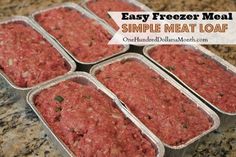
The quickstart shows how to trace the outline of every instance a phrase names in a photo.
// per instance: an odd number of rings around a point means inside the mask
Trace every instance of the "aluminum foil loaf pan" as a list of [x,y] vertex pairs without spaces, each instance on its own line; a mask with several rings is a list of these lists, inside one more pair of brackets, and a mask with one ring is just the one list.
[[[117,55],[121,54],[125,52],[129,49],[129,45],[119,45],[123,47],[122,48],[110,55],[97,59],[95,60],[97,61],[83,61],[74,55],[72,51],[71,51],[64,45],[58,40],[61,40],[57,38],[51,34],[38,22],[37,21],[36,17],[43,13],[57,9],[63,8],[67,8],[69,9],[74,10],[81,14],[86,18],[94,20],[93,23],[95,23],[100,26],[111,35],[111,38],[115,32],[109,25],[108,25],[103,22],[98,18],[80,6],[74,3],[62,3],[64,4],[57,5],[41,10],[39,10],[31,14],[31,18],[33,19],[34,23],[38,25],[44,33],[48,33],[66,52],[78,63],[84,65],[93,65],[110,58]],[[91,54],[92,56],[94,52],[91,52]],[[71,21],[73,24],[73,19]],[[86,30],[82,30],[85,32],[86,32]],[[90,41],[85,41],[88,42],[92,42]],[[95,50],[98,51],[100,50]],[[109,52],[109,49],[108,50]],[[82,53],[82,50],[81,51]]]
[[67,81],[71,80],[82,85],[84,85],[92,87],[103,94],[114,103],[115,107],[116,108],[121,111],[121,115],[122,113],[126,119],[127,118],[142,134],[152,145],[155,150],[156,148],[157,157],[163,157],[164,155],[164,147],[160,140],[151,134],[148,129],[133,116],[131,112],[124,107],[115,95],[108,90],[100,83],[93,77],[89,74],[84,72],[75,72],[50,81],[50,82],[45,83],[38,88],[36,88],[30,91],[27,96],[27,101],[33,110],[37,115],[43,124],[50,138],[55,145],[61,152],[62,156],[75,156],[75,155],[61,139],[55,133],[42,115],[35,103],[36,96],[37,96],[42,92],[48,90],[53,87]]
[[[177,74],[174,74],[173,69],[168,69],[170,68],[166,67],[157,61],[152,58],[152,56],[150,56],[151,50],[154,48],[159,48],[157,47],[161,45],[151,45],[153,46],[148,46],[144,47],[143,52],[146,57],[152,61],[158,66],[168,73],[171,76],[183,85],[193,93],[207,104],[221,113],[230,116],[235,116],[236,114],[236,113],[235,113],[224,111],[215,105],[214,104],[214,103],[207,100],[204,96],[204,95],[199,94],[197,90],[192,89],[189,84],[180,79]],[[236,73],[236,67],[235,67],[223,59],[213,53],[205,48],[199,45],[183,45],[185,49],[194,50],[194,52],[198,53],[205,57],[206,59],[210,61],[214,61],[218,66],[219,64],[221,69],[222,68],[226,71],[230,73],[235,75]],[[209,95],[211,92],[212,91],[209,91]],[[206,63],[202,63],[200,64],[204,64]],[[212,72],[213,73],[214,73],[213,69]],[[165,52],[160,52],[163,53]],[[168,45],[167,47],[169,47]],[[171,62],[170,63],[171,65]]]
[[[219,127],[220,123],[220,121],[218,115],[208,107],[199,99],[184,87],[182,86],[161,69],[144,57],[138,54],[132,53],[129,53],[122,55],[93,66],[90,71],[91,74],[96,77],[98,73],[99,75],[103,70],[110,65],[117,63],[125,63],[129,61],[134,61],[142,64],[146,67],[150,69],[160,76],[162,79],[167,81],[167,83],[181,93],[191,101],[193,105],[196,105],[198,109],[199,109],[207,116],[209,120],[212,124],[211,127],[200,134],[183,143],[184,144],[180,143],[179,145],[170,145],[162,141],[164,145],[171,149],[180,149],[184,148],[193,143],[205,135],[211,132]],[[122,98],[118,97],[123,103],[126,108],[132,112],[134,109],[133,110],[123,101],[125,96],[123,94]],[[105,78],[109,79],[110,85],[113,87],[116,83],[111,81],[111,76],[108,76],[103,73],[104,78]],[[119,96],[123,92],[127,92],[125,88],[126,87],[130,89],[131,87],[130,88],[128,84],[128,81],[126,86],[121,88],[125,91],[119,90],[118,94]],[[116,71],[118,65],[114,65],[116,68],[112,67],[113,68],[114,68],[113,72],[118,74],[120,74]],[[129,100],[134,98],[135,97],[131,96],[130,95]],[[145,96],[144,100],[149,99],[149,97]],[[127,67],[126,71],[130,71],[129,67]],[[135,82],[141,86],[142,83],[139,82],[139,83]],[[136,111],[139,109],[137,108],[134,110]],[[137,117],[137,116],[134,112],[133,114]],[[137,112],[139,113],[141,112],[143,113],[144,111]],[[120,75],[126,75],[121,73]],[[138,98],[141,95],[137,95]],[[113,92],[117,94],[117,89],[116,92]],[[166,93],[161,93],[164,94],[168,94]],[[130,81],[134,81],[136,80],[132,80]],[[111,90],[113,89],[108,88]],[[151,128],[148,129],[152,130]],[[136,74],[133,75],[136,76]]]
[[[28,26],[37,32],[41,36],[45,39],[45,41],[49,43],[60,55],[65,61],[69,68],[68,71],[68,73],[74,72],[76,68],[76,64],[75,63],[66,53],[59,45],[46,34],[42,33],[40,29],[27,17],[21,16],[17,16],[13,17],[0,21],[0,25],[18,22],[22,23]],[[31,87],[20,87],[15,84],[3,71],[4,70],[0,70],[0,75],[2,75],[5,79],[14,89],[26,91],[31,89],[40,85],[41,83],[35,85]],[[13,64],[13,61],[9,62],[9,64]],[[29,36],[30,37],[31,37],[30,33]],[[27,39],[22,39],[25,40]],[[30,42],[29,44],[31,44]],[[47,70],[46,68],[45,70]]]

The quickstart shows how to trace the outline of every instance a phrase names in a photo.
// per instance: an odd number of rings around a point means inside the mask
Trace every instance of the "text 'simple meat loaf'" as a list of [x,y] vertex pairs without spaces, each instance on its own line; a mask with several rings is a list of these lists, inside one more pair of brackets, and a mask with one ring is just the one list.
[[155,148],[152,145],[140,132],[130,121],[126,119],[122,113],[116,107],[112,100],[92,86],[78,83],[76,80],[68,80],[40,92],[34,99],[36,106],[46,120],[57,136],[63,140],[66,145],[79,157],[89,156],[108,157],[112,157],[116,156],[123,157],[135,157],[140,156],[151,157],[155,157],[157,153]]
[[53,78],[57,76],[62,75],[68,72],[69,68],[66,62],[56,49],[48,42],[37,32],[31,27],[27,24],[21,21],[14,22],[10,22],[5,24],[0,24],[0,68],[11,80],[15,84],[20,87],[31,87],[45,81]]
[[125,1],[121,0],[92,0],[86,3],[87,8],[96,14],[99,17],[104,20],[115,29],[118,30],[118,27],[114,21],[110,16],[108,13],[110,11],[142,11],[141,8],[138,7]]
[[152,58],[165,67],[181,79],[185,83],[211,103],[216,106],[223,111],[231,113],[236,113],[236,75],[230,72],[226,71],[223,67],[213,60],[204,56],[204,54],[198,52],[194,49],[190,47],[173,45],[172,46],[166,45],[167,46],[161,45],[163,46],[158,46],[153,48],[149,50],[149,54]]
[[139,61],[127,59],[129,60],[124,60],[113,63],[106,66],[101,70],[97,72],[96,77],[117,95],[129,108],[137,117],[165,143],[171,146],[177,146],[185,143],[189,140],[201,134],[212,126],[212,122],[207,114],[196,106],[193,102],[184,95],[173,86],[165,80],[158,74]]
[[66,49],[70,51],[75,58],[82,62],[95,62],[104,58],[115,54],[122,50],[125,47],[118,45],[108,45],[109,40],[112,38],[111,34],[106,30],[100,24],[94,20],[87,17],[76,10],[71,8],[65,8],[61,7],[37,14],[35,20],[39,22],[42,27],[56,38]]

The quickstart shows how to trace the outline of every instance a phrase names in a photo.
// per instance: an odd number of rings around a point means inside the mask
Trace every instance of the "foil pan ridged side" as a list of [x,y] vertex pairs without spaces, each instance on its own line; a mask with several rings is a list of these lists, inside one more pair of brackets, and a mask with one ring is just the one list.
[[[68,73],[70,73],[76,70],[76,65],[74,61],[69,57],[61,47],[57,45],[55,41],[50,38],[51,37],[46,34],[42,33],[40,29],[34,23],[30,18],[23,16],[13,16],[15,17],[8,18],[1,21],[0,20],[0,25],[3,24],[7,24],[13,22],[20,22],[25,23],[25,24],[33,29],[42,36],[43,36],[43,38],[57,50],[57,51],[67,63],[70,67],[70,69]],[[22,91],[26,91],[38,86],[43,83],[40,83],[32,87],[25,87],[27,88],[20,87],[14,84],[12,80],[1,70],[0,71],[0,75],[4,77],[7,82],[15,89]],[[29,35],[30,37],[30,34]]]
[[89,74],[84,72],[73,72],[75,73],[68,74],[64,76],[59,77],[49,82],[45,83],[39,87],[32,90],[28,93],[27,97],[27,101],[33,110],[37,115],[43,124],[51,140],[55,145],[59,149],[63,156],[69,156],[67,157],[75,156],[70,150],[54,133],[50,128],[50,127],[41,114],[37,109],[34,103],[34,98],[38,93],[42,91],[58,84],[64,81],[73,79],[83,84],[88,84],[94,87],[99,91],[103,92],[106,95],[111,99],[112,99],[114,103],[118,108],[124,115],[126,117],[132,122],[153,145],[154,147],[157,151],[158,152],[157,157],[163,157],[165,152],[163,144],[161,143],[159,139],[149,134],[149,132],[143,124],[136,120],[136,118],[124,107],[116,96],[108,90],[102,84]]
[[[176,146],[171,146],[163,142],[165,146],[166,146],[171,149],[182,149],[193,143],[202,137],[218,128],[220,124],[220,120],[217,114],[208,107],[199,99],[195,96],[189,91],[184,87],[182,86],[172,78],[164,71],[151,62],[147,59],[141,55],[133,53],[128,53],[123,55],[122,55],[106,61],[96,65],[91,68],[90,73],[94,76],[96,76],[96,72],[101,70],[106,66],[113,63],[124,60],[129,59],[130,61],[130,59],[138,61],[149,67],[149,68],[153,70],[167,81],[173,86],[176,88],[193,102],[195,103],[198,108],[202,109],[202,111],[206,113],[212,121],[212,127],[201,134],[191,139],[184,144]],[[123,102],[126,107],[127,108],[128,108],[126,104]],[[151,133],[155,136],[157,136],[153,134],[154,133]]]
[[113,36],[115,34],[115,30],[95,16],[80,6],[74,3],[69,2],[61,4],[57,5],[56,5],[34,12],[30,15],[31,18],[37,26],[41,28],[40,29],[43,33],[48,34],[52,38],[68,53],[77,63],[85,65],[93,65],[117,55],[124,53],[129,49],[129,45],[123,45],[124,48],[120,51],[111,55],[98,60],[94,62],[85,62],[81,61],[78,59],[67,49],[52,35],[45,30],[36,20],[35,17],[41,13],[43,13],[54,9],[63,8],[68,8],[73,9],[77,11],[85,16],[90,19],[92,19],[94,20]]
[[[149,50],[157,46],[153,45],[150,45],[152,46],[145,46],[143,50],[143,54],[149,59],[153,62],[158,66],[166,71],[169,75],[173,77],[177,80],[193,93],[201,99],[203,100],[212,107],[221,113],[230,116],[235,116],[236,114],[236,113],[231,113],[223,111],[221,109],[214,105],[199,94],[194,90],[191,88],[177,76],[175,74],[168,70],[163,66],[152,58],[149,54]],[[184,45],[187,47],[192,48],[196,50],[196,52],[202,53],[205,56],[212,60],[213,60],[222,66],[226,71],[236,74],[236,67],[235,67],[231,64],[226,61],[215,54],[208,50],[202,46],[198,45]]]

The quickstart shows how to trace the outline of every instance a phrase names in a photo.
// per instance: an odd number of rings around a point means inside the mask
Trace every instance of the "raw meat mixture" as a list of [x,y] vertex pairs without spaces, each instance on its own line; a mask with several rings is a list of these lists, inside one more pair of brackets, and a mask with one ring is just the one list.
[[51,44],[46,41],[41,35],[32,28],[23,22],[12,22],[0,25],[0,68],[13,82],[15,84],[20,87],[31,87],[40,83],[48,80],[60,75],[66,74],[69,70],[68,64]]
[[140,131],[132,125],[115,106],[111,99],[106,96],[102,93],[98,91],[93,87],[89,85],[83,85],[72,80],[69,80],[61,83],[48,89],[42,91],[35,99],[36,106],[53,130],[78,157],[88,157],[92,156],[103,157],[154,157],[157,153],[155,149],[149,141],[141,135]]
[[178,146],[199,135],[211,127],[212,123],[208,116],[184,95],[171,85],[155,72],[143,64],[138,61],[128,59],[110,64],[96,74],[96,77],[117,95],[130,109],[135,115],[165,143],[174,146]]
[[68,8],[58,8],[60,9],[55,9],[44,12],[36,15],[36,19],[42,27],[55,37],[66,49],[70,51],[74,57],[78,59],[79,61],[88,63],[95,62],[115,54],[121,51],[124,47],[120,45],[108,45],[109,40],[112,38],[111,34],[106,30],[96,21],[88,18],[84,15],[75,10]]
[[155,47],[150,50],[150,56],[155,60],[164,66],[172,72],[177,76],[198,93],[201,95],[214,105],[226,112],[235,113],[236,111],[236,75],[232,73],[227,71],[221,66],[213,60],[208,58],[195,50],[187,47],[174,45],[170,46],[168,45],[166,46],[161,46]]

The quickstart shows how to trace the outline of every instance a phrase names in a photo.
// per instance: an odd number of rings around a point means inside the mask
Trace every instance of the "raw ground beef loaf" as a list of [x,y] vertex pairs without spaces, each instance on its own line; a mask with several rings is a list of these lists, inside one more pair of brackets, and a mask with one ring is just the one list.
[[69,71],[69,68],[66,62],[53,46],[49,43],[37,32],[32,28],[23,22],[11,22],[9,23],[0,25],[0,69],[12,80],[14,84],[20,87],[31,87],[37,84],[53,78],[57,76],[62,75]]
[[117,95],[130,109],[138,118],[164,142],[172,146],[178,146],[199,135],[211,127],[212,123],[208,116],[184,95],[162,78],[162,77],[139,61],[127,59],[127,60],[119,61],[106,66],[100,71],[96,75],[97,78]]
[[104,58],[108,57],[121,51],[125,47],[118,45],[108,45],[109,41],[112,37],[107,30],[106,30],[94,20],[88,18],[84,15],[75,10],[68,8],[58,8],[41,13],[36,16],[36,21],[40,23],[40,25],[57,39],[66,49],[70,51],[75,58],[82,62],[95,62]]
[[177,76],[184,82],[188,85],[207,100],[220,109],[226,112],[235,113],[236,111],[236,75],[227,71],[221,66],[213,60],[208,58],[202,54],[198,52],[192,48],[184,46],[170,45],[162,46],[155,47],[149,51],[150,56],[159,63],[164,66]]
[[115,106],[110,98],[98,91],[94,87],[87,85],[83,85],[72,80],[68,80],[50,88],[42,91],[39,95],[35,97],[35,105],[58,137],[62,139],[67,146],[79,157],[89,157],[93,156],[102,157],[152,157],[156,156],[156,150],[148,140],[142,136],[139,130],[133,126]]
[[104,20],[115,29],[118,30],[118,26],[116,24],[113,20],[108,13],[110,11],[141,11],[141,8],[138,7],[132,4],[131,4],[124,0],[92,0],[88,2],[87,3],[87,7],[99,17]]

